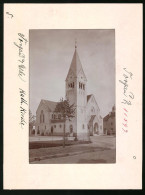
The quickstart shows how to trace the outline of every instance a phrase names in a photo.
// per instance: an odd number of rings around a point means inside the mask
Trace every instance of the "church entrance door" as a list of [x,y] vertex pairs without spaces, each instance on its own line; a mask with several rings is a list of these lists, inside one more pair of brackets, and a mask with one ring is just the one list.
[[94,134],[99,134],[99,128],[98,123],[95,123],[94,126]]
[[53,127],[51,127],[51,134],[53,134]]

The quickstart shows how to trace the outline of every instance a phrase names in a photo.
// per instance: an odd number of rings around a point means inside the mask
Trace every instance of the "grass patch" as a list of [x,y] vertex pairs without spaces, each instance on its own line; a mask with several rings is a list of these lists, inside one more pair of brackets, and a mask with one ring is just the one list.
[[[29,149],[34,149],[43,148],[56,147],[63,146],[63,140],[59,140],[55,141],[45,141],[39,142],[41,141],[37,142],[38,141],[34,142],[29,142]],[[66,140],[65,142],[65,146],[68,146],[80,144],[89,144],[93,142],[90,141],[82,141],[84,140],[80,141],[76,141]]]

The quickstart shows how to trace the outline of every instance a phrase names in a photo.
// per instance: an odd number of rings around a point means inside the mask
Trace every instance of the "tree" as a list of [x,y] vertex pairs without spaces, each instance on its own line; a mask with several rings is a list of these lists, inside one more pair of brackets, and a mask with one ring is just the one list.
[[66,124],[65,126],[67,120],[71,121],[71,119],[75,117],[75,108],[74,104],[70,105],[69,101],[67,100],[69,99],[63,100],[63,98],[59,100],[61,101],[57,103],[56,107],[54,112],[60,113],[64,121],[64,127],[63,138],[64,142],[63,143],[63,147],[65,147],[65,128]]
[[31,131],[32,130],[35,123],[35,117],[32,113],[30,109],[29,111],[29,131]]

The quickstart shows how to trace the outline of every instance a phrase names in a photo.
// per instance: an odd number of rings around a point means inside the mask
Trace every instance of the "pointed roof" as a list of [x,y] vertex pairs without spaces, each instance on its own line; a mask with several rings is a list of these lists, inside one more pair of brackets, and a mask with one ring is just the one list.
[[44,104],[46,109],[49,111],[54,112],[55,109],[58,102],[51,101],[42,99],[40,102],[40,103],[37,109],[38,111],[39,106],[42,104]]
[[47,107],[53,112],[54,111],[56,106],[58,102],[51,101],[47,100],[42,100],[46,107]]
[[69,71],[68,72],[67,78],[65,79],[67,79],[70,72],[72,71],[75,77],[76,75],[76,78],[78,74],[81,70],[83,73],[86,80],[86,77],[83,70],[81,62],[79,58],[79,56],[77,51],[77,47],[75,44],[75,50],[72,60]]

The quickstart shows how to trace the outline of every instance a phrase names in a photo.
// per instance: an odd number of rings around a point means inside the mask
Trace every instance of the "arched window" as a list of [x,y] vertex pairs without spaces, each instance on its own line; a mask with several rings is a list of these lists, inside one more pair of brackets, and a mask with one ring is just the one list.
[[85,84],[83,84],[83,88],[85,91]]
[[61,119],[61,114],[59,114],[58,117],[58,119]]
[[54,119],[56,119],[56,115],[54,113]]
[[73,131],[73,125],[71,123],[70,128],[70,133],[74,132]]
[[44,113],[43,115],[43,124],[45,122]]
[[40,119],[40,123],[43,123],[44,121],[44,117],[43,110],[41,110]]
[[53,125],[51,128],[51,134],[53,134]]

